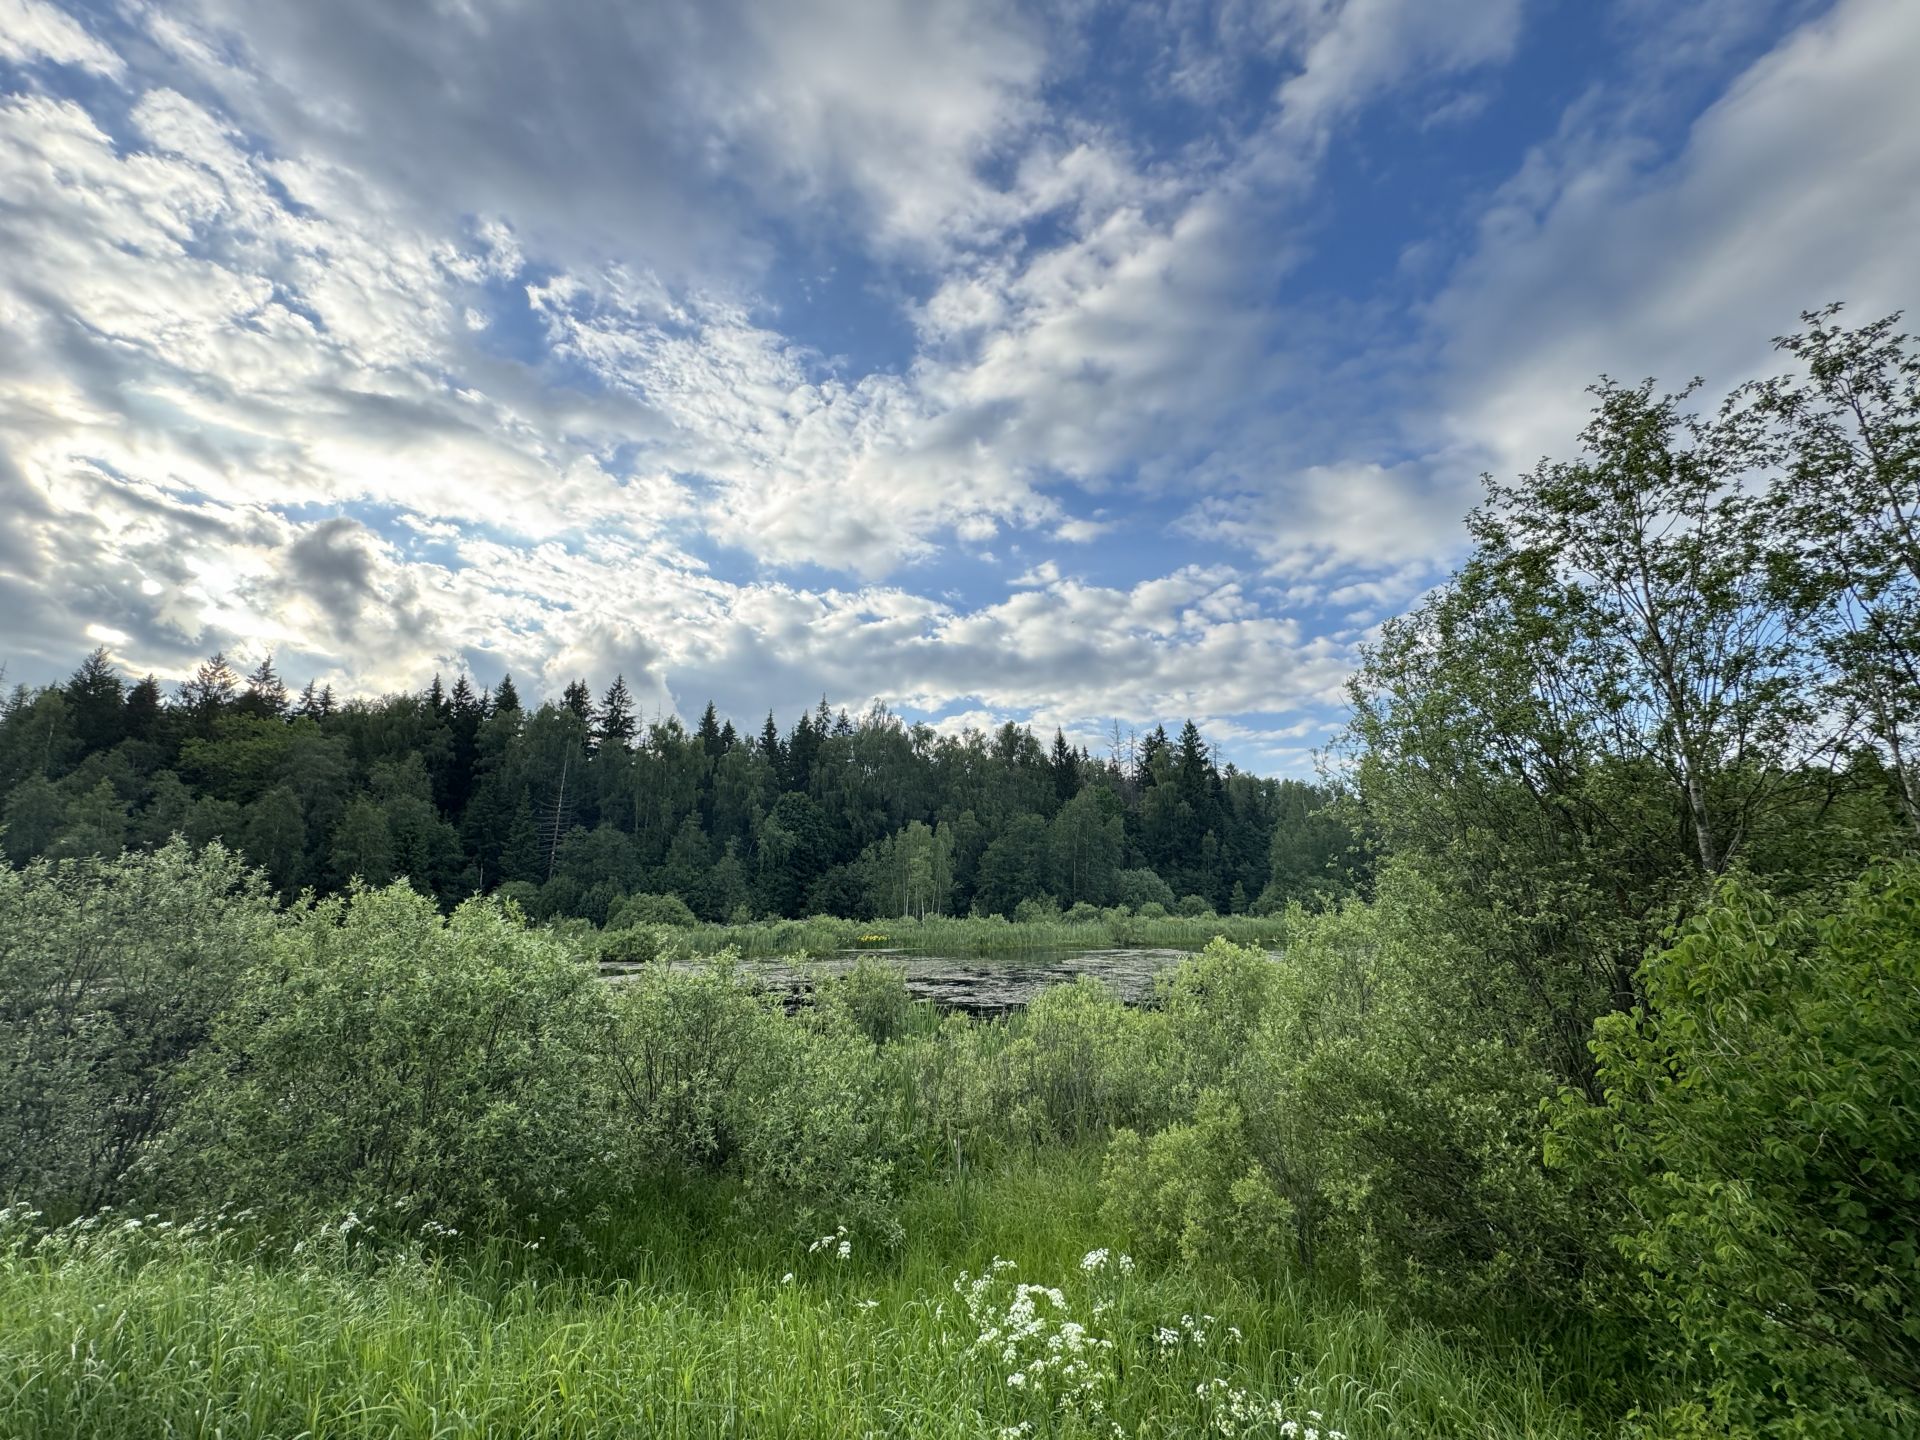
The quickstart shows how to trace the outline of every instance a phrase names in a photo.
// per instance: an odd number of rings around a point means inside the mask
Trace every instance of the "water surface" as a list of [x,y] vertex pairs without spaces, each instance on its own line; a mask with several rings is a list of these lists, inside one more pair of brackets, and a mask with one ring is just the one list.
[[[992,954],[933,954],[878,947],[863,947],[809,958],[805,963],[775,957],[739,963],[739,975],[798,996],[810,992],[817,978],[846,973],[865,955],[904,971],[908,992],[916,999],[930,1001],[941,1008],[981,1015],[1002,1013],[1025,1006],[1040,990],[1088,975],[1103,981],[1131,1004],[1150,997],[1155,977],[1192,952],[1172,949],[1121,948],[1047,949]],[[608,968],[609,979],[632,972]],[[691,969],[699,962],[676,962]]]

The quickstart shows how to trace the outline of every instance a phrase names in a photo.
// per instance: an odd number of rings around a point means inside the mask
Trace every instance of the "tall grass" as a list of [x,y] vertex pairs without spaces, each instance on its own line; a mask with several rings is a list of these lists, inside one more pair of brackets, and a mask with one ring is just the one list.
[[[1114,1238],[1100,1231],[1093,1156],[1059,1150],[988,1174],[924,1188],[909,1200],[905,1244],[890,1253],[851,1243],[849,1258],[737,1229],[715,1196],[696,1191],[650,1208],[651,1220],[608,1223],[557,1254],[510,1243],[443,1258],[412,1248],[354,1252],[335,1232],[297,1251],[258,1248],[243,1233],[169,1235],[111,1220],[81,1238],[32,1241],[18,1222],[0,1245],[0,1433],[20,1437],[451,1437],[990,1435],[1188,1436],[1215,1425],[1233,1396],[1264,1417],[1236,1433],[1281,1435],[1284,1422],[1352,1437],[1572,1437],[1589,1431],[1534,1358],[1478,1356],[1472,1346],[1393,1319],[1384,1308],[1324,1300],[1295,1285],[1182,1270],[1120,1272],[1117,1249],[1089,1272],[1082,1259]],[[1097,1352],[1102,1379],[1078,1400],[1053,1383],[1019,1383],[953,1286],[960,1273],[991,1275],[996,1255],[1015,1262],[995,1283],[1057,1286],[1074,1322],[1113,1346]]]

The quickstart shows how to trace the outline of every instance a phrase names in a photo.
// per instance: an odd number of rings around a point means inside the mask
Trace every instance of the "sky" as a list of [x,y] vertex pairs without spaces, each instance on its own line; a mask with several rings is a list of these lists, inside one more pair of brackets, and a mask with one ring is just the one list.
[[1571,453],[1598,375],[1725,388],[1780,367],[1770,341],[1829,300],[1861,321],[1920,301],[1920,5],[1908,0],[1178,0],[1162,5],[984,0],[128,0],[91,6],[0,0],[0,652],[7,684],[56,682],[100,644],[130,673],[179,679],[211,651],[367,695],[511,672],[523,697],[624,675],[645,715],[794,716],[822,698],[858,713],[874,700],[947,729],[1014,719],[1103,748],[1109,729],[1196,718],[1226,760],[1260,774],[1305,774],[1342,721],[1344,686],[1368,637],[1457,565],[1480,480]]

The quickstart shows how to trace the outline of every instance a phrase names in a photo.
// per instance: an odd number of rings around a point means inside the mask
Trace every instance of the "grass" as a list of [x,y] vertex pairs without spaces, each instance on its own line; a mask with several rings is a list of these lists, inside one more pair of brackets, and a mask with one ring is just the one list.
[[690,950],[708,954],[730,947],[749,959],[879,948],[929,954],[988,954],[1100,948],[1200,949],[1219,935],[1237,943],[1277,948],[1285,938],[1285,916],[1140,917],[1115,910],[1082,920],[1009,921],[1003,917],[905,917],[880,921],[859,921],[820,917],[798,920],[758,921],[739,925],[705,924],[683,928]]
[[[1081,1259],[1111,1241],[1097,1214],[1097,1155],[1055,1150],[914,1193],[902,1247],[878,1252],[853,1236],[849,1259],[746,1222],[710,1187],[662,1197],[639,1215],[609,1222],[562,1253],[505,1242],[439,1256],[404,1247],[374,1259],[332,1238],[292,1254],[237,1233],[180,1237],[110,1219],[78,1241],[29,1244],[19,1222],[0,1230],[0,1432],[10,1437],[404,1437],[769,1436],[1198,1435],[1233,1407],[1280,1406],[1239,1435],[1280,1435],[1283,1422],[1353,1437],[1569,1437],[1588,1434],[1571,1380],[1546,1373],[1538,1348],[1500,1345],[1497,1326],[1466,1339],[1396,1319],[1384,1308],[1315,1295],[1299,1283],[1140,1266],[1121,1274],[1117,1249],[1090,1275]],[[1038,1297],[1039,1326],[1017,1360],[1044,1353],[1066,1314],[1087,1327],[1094,1379],[1081,1389],[1059,1368],[1016,1384],[1000,1346],[976,1347],[983,1323],[1002,1319],[1016,1280],[1060,1288],[1066,1312]],[[986,1319],[971,1316],[953,1281],[990,1270],[995,1255],[1017,1262],[985,1291]]]

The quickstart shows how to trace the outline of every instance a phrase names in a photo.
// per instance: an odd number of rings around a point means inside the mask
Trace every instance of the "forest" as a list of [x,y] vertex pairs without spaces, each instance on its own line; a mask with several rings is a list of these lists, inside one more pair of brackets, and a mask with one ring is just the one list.
[[[211,661],[175,696],[91,656],[64,685],[14,695],[0,734],[8,854],[0,905],[0,1424],[17,1436],[938,1435],[1893,1439],[1920,1425],[1920,351],[1890,317],[1851,327],[1830,307],[1779,341],[1779,370],[1702,414],[1695,392],[1601,381],[1572,456],[1486,486],[1461,567],[1368,645],[1320,787],[1218,769],[1193,724],[1098,758],[1015,727],[957,736],[822,709],[750,739],[718,719],[637,725],[620,681],[526,711],[508,681],[346,704]],[[1270,917],[1275,945],[1215,940],[1168,971],[1144,1005],[1085,979],[990,1020],[935,1012],[871,956],[794,1003],[693,922],[812,916],[1046,916],[1098,912]],[[650,960],[605,980],[597,927],[648,927]]]
[[403,877],[448,907],[474,894],[504,893],[535,918],[579,917],[604,926],[632,895],[675,897],[700,920],[1000,914],[1120,905],[1191,914],[1270,913],[1290,901],[1352,889],[1365,858],[1321,786],[1218,768],[1197,726],[1113,736],[1113,752],[1098,761],[1056,731],[1050,749],[1022,725],[950,735],[902,722],[877,703],[856,721],[823,702],[782,733],[771,713],[755,737],[707,709],[693,731],[671,716],[641,726],[621,676],[595,701],[585,681],[528,710],[509,675],[490,690],[436,678],[422,692],[338,703],[325,686],[289,694],[266,657],[242,680],[218,654],[169,695],[151,675],[129,683],[98,649],[60,686],[14,689],[0,715],[0,810],[8,859],[117,854],[123,846],[151,849],[177,833],[199,846],[216,839],[260,866],[281,898]]

